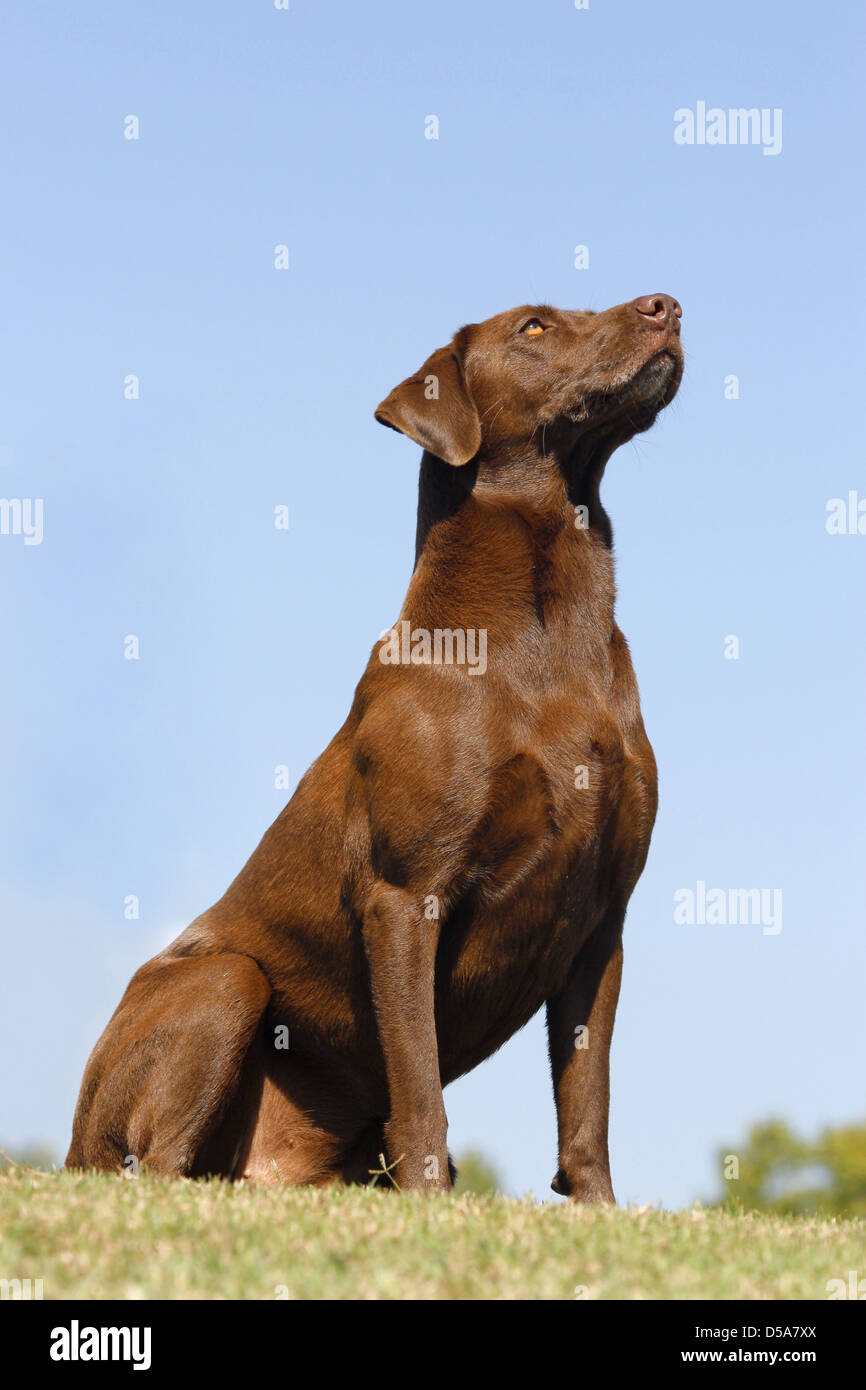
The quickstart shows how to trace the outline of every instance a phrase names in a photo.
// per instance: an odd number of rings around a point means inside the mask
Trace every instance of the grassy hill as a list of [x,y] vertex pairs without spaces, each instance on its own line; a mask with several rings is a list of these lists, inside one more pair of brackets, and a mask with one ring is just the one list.
[[65,1173],[45,1174],[21,1169],[0,1175],[0,1278],[42,1278],[45,1299],[80,1298],[335,1299],[686,1299],[690,1298],[827,1299],[827,1280],[866,1270],[866,1223],[732,1214],[699,1209],[673,1213],[646,1209],[598,1210],[498,1197],[416,1197],[366,1189],[259,1189],[212,1181],[180,1182]]

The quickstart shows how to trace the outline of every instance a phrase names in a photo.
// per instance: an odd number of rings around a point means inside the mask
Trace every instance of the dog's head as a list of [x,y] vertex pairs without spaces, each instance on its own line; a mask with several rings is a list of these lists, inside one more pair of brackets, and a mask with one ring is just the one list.
[[407,435],[427,451],[456,467],[481,457],[489,460],[552,447],[570,449],[582,441],[603,437],[618,445],[651,426],[659,411],[674,398],[684,368],[680,332],[681,307],[671,296],[659,294],[640,298],[600,313],[558,310],[546,305],[524,306],[462,328],[448,345],[431,354],[420,370],[393,389],[375,412],[377,420]]

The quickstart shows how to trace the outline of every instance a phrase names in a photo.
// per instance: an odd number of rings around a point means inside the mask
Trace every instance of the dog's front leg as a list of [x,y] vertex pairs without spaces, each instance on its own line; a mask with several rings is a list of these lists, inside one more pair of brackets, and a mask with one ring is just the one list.
[[608,1147],[609,1083],[609,1053],[622,973],[622,914],[616,913],[601,923],[576,958],[562,991],[547,1003],[549,1046],[557,1112],[559,1145],[559,1169],[551,1185],[555,1192],[583,1202],[611,1203],[615,1201],[610,1174]]
[[428,920],[407,891],[381,883],[374,888],[363,916],[363,936],[370,972],[373,1002],[385,1062],[391,1113],[385,1127],[387,1157],[391,1173],[400,1189],[448,1190],[450,1183],[446,1142],[447,1126],[440,1076],[434,1010],[435,959],[438,941],[438,922]]

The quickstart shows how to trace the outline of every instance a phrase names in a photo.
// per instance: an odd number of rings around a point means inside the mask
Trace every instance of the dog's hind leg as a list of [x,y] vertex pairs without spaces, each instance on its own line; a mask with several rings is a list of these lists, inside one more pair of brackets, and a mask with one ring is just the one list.
[[157,957],[138,970],[91,1056],[85,1072],[75,1116],[67,1167],[119,1170],[142,1167],[165,1175],[186,1176],[201,1172],[201,1153],[242,1083],[244,1061],[270,997],[270,986],[256,963],[250,957],[227,953],[183,958]]

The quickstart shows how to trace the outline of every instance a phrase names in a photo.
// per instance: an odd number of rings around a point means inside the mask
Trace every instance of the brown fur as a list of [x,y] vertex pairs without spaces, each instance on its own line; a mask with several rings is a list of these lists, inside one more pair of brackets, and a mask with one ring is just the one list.
[[[299,1183],[367,1180],[383,1152],[401,1188],[438,1189],[451,1185],[442,1086],[479,1064],[546,1004],[559,1133],[558,1191],[583,1200],[613,1200],[607,1149],[608,1053],[619,988],[623,915],[647,854],[656,808],[656,775],[626,642],[616,625],[610,524],[599,500],[599,480],[613,450],[651,423],[678,388],[682,365],[677,302],[658,294],[595,315],[528,305],[463,329],[382,403],[376,417],[423,445],[415,568],[400,617],[416,629],[486,629],[487,671],[473,675],[465,664],[383,664],[378,644],[357,689],[350,714],[222,899],[137,972],[87,1064],[67,1164],[116,1169],[129,1154],[157,1173],[194,1175],[209,1172]],[[587,1025],[589,1048],[574,1046],[577,1026]],[[289,1050],[274,1046],[280,1026],[289,1028]]]

